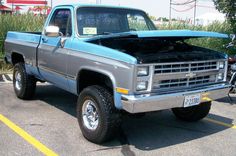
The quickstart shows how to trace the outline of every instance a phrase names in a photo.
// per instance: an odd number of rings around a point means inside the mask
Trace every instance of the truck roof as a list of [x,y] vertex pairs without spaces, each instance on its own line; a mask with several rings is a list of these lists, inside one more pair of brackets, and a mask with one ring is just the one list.
[[121,6],[109,5],[93,4],[79,3],[75,3],[73,4],[69,4],[57,5],[56,7],[71,6],[75,8],[80,7],[101,7],[114,8],[127,9],[138,10],[143,11],[143,10],[135,8],[125,6]]

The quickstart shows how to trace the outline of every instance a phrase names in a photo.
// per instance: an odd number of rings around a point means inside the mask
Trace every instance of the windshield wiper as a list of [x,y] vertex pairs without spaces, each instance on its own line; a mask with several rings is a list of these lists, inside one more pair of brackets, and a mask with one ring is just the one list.
[[103,32],[96,35],[110,35],[115,33],[109,32]]

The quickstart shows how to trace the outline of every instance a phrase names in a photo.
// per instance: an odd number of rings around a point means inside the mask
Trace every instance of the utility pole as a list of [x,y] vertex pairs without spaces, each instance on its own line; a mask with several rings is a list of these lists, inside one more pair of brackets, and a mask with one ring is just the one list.
[[96,0],[96,4],[101,4],[101,0]]
[[14,8],[14,0],[12,2],[12,15],[14,11],[14,10],[13,6]]
[[53,0],[51,0],[51,9],[53,6]]
[[48,2],[49,1],[45,0],[44,12],[45,16],[47,12],[47,8]]
[[172,0],[170,0],[170,4],[169,13],[169,26],[171,25],[171,21],[172,15],[171,17],[172,11]]
[[197,0],[195,0],[194,9],[194,27],[196,23],[196,14],[197,4]]

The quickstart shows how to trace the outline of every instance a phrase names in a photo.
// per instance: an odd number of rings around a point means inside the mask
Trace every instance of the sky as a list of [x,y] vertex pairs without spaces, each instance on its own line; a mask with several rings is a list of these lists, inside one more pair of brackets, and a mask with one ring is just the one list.
[[[100,0],[101,4],[116,5],[132,7],[141,9],[145,11],[150,15],[157,17],[165,17],[169,18],[170,4],[170,0]],[[184,5],[172,5],[171,14],[173,19],[174,18],[186,20],[185,19],[193,18],[194,14],[194,8],[193,10],[194,3],[191,3],[191,4],[183,6]],[[215,8],[213,3],[212,0],[197,0],[197,3],[196,16],[198,16],[202,15],[206,13],[218,13],[218,12]],[[95,4],[97,0],[52,0],[53,2],[53,6],[61,4],[82,3],[91,3]],[[172,0],[172,3],[181,3],[191,1],[193,0]],[[48,0],[49,5],[51,4],[51,0]],[[190,11],[185,11],[185,10],[189,10]]]
[[[101,0],[101,3],[104,4],[114,5],[127,6],[141,9],[145,11],[150,15],[157,17],[165,17],[169,18],[170,2],[170,0]],[[172,13],[171,13],[173,18],[177,18],[184,19],[193,18],[194,14],[194,9],[191,9],[192,6],[193,8],[194,3],[189,4],[191,5],[186,6],[182,6],[172,5]],[[213,13],[217,13],[219,12],[215,9],[214,4],[211,0],[198,0],[197,3],[196,16],[200,16],[201,15],[209,12]],[[79,3],[96,3],[96,0],[77,0],[79,1],[73,0],[53,0],[53,6],[58,4]],[[172,3],[179,3],[191,1],[192,0],[172,0]],[[183,11],[189,9],[190,7],[191,10],[187,11]]]

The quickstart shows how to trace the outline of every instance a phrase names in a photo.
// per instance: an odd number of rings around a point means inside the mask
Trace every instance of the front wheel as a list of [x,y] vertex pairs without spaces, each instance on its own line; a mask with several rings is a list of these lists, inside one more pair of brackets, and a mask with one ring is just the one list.
[[36,86],[36,79],[32,76],[27,74],[24,64],[25,63],[17,63],[16,65],[15,63],[13,74],[13,84],[15,93],[18,98],[23,99],[28,99],[32,98],[35,92]]
[[205,102],[203,103],[202,103],[198,105],[190,107],[184,108],[180,107],[182,108],[173,108],[172,111],[176,117],[182,120],[192,122],[197,121],[202,119],[208,115],[211,107],[211,102]]
[[119,128],[120,124],[120,114],[118,110],[114,107],[113,97],[110,91],[107,89],[101,86],[89,86],[83,90],[79,96],[77,104],[77,116],[78,120],[82,133],[86,139],[87,139],[92,142],[97,143],[101,143],[113,138]]

